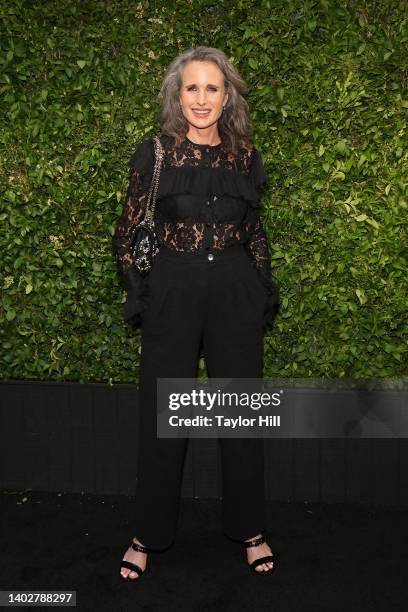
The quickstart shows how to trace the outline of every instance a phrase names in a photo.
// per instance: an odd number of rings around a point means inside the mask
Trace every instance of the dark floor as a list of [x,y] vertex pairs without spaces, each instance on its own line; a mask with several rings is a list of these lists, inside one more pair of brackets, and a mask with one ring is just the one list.
[[168,551],[153,553],[148,558],[149,573],[134,583],[124,582],[119,575],[119,564],[132,536],[137,535],[132,520],[133,498],[114,496],[94,496],[86,494],[57,494],[2,491],[0,495],[2,512],[0,586],[1,590],[77,590],[77,609],[85,612],[108,611],[217,611],[268,610],[276,612],[355,612],[386,612],[406,610],[408,605],[408,534],[407,507],[332,505],[275,503],[270,505],[268,543],[280,558],[273,575],[268,577],[256,576],[247,565],[245,548],[222,535],[220,502],[212,500],[182,500],[176,541]]

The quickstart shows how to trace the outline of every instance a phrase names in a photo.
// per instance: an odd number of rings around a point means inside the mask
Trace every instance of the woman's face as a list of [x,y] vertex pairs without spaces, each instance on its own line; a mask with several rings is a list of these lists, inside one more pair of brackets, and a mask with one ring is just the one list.
[[194,60],[189,62],[184,68],[182,72],[182,83],[180,93],[180,102],[183,114],[191,126],[198,128],[208,128],[217,122],[228,99],[228,95],[225,91],[223,73],[215,63],[211,61],[198,61]]

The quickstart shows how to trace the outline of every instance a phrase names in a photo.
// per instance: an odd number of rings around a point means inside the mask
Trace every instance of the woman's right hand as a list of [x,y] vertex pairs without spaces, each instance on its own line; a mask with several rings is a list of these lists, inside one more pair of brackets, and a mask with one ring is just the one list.
[[148,285],[145,281],[141,288],[132,288],[127,291],[126,301],[123,308],[123,315],[124,321],[133,327],[140,327],[144,313],[149,303],[150,294]]

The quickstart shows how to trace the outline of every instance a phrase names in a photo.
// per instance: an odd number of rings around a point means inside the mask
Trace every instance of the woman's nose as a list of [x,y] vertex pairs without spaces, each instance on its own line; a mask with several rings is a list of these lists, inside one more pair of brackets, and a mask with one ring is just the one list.
[[198,103],[203,104],[206,102],[206,92],[202,90],[199,90],[198,93]]

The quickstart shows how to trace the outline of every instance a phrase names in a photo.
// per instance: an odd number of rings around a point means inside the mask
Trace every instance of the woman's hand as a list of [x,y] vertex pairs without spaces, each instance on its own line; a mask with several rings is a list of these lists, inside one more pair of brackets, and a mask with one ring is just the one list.
[[141,286],[128,289],[127,294],[126,301],[123,308],[123,315],[124,321],[133,327],[140,327],[143,317],[144,312],[148,306],[150,298],[149,285],[144,282]]
[[269,280],[264,282],[265,287],[267,290],[267,300],[264,313],[263,322],[263,328],[266,332],[272,325],[276,316],[279,312],[280,304],[279,289],[277,285],[271,279],[267,279]]

